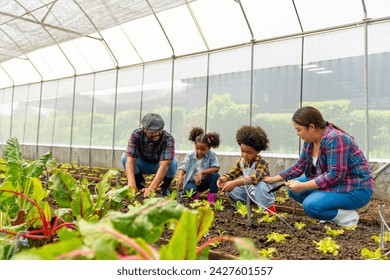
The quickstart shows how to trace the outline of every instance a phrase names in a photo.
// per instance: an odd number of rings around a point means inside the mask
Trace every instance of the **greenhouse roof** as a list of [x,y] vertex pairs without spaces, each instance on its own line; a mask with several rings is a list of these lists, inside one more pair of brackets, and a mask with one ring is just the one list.
[[390,0],[275,0],[271,1],[259,0],[137,0],[130,1],[118,0],[2,0],[0,11],[0,88],[78,75],[180,56],[211,51],[260,41],[299,35],[306,33],[355,26],[369,20],[389,20],[390,12]]

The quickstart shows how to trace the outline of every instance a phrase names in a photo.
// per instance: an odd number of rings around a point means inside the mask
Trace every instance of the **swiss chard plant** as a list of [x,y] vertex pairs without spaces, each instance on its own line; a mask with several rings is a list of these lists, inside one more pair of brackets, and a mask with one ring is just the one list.
[[[46,168],[53,165],[52,156],[50,152],[44,154],[35,161],[29,162],[23,158],[20,150],[20,146],[17,138],[11,136],[7,141],[3,149],[4,161],[2,162],[3,182],[0,188],[15,192],[22,195],[3,197],[0,201],[0,210],[3,218],[2,225],[9,224],[10,220],[14,219],[13,225],[17,221],[21,223],[24,219],[25,214],[32,206],[31,202],[24,197],[32,197],[38,193],[43,196],[42,198],[46,197],[49,193],[47,190],[43,189],[39,178],[40,178]],[[21,217],[21,212],[24,217]]]
[[111,186],[111,178],[115,177],[118,171],[113,169],[108,171],[103,177],[101,181],[96,186],[96,194],[91,194],[88,180],[83,180],[77,181],[69,174],[59,169],[50,170],[52,174],[49,180],[49,188],[53,191],[54,197],[60,207],[64,209],[70,209],[71,211],[66,213],[71,213],[74,219],[98,220],[108,213],[110,211],[118,211],[122,206],[122,201],[129,196],[133,197],[134,195],[127,185],[120,188],[115,188]]
[[[192,211],[175,201],[161,198],[151,198],[145,200],[141,207],[131,208],[128,213],[111,212],[98,221],[87,221],[81,218],[77,224],[78,232],[74,233],[62,230],[58,233],[61,238],[61,242],[49,244],[33,251],[26,250],[15,255],[12,259],[117,259],[140,260],[154,259],[167,260],[184,260],[207,259],[210,245],[221,241],[234,242],[243,259],[257,259],[261,257],[256,250],[252,241],[242,238],[221,235],[210,239],[202,244],[198,244],[208,231],[214,219],[214,213],[210,207],[206,206],[200,207]],[[152,244],[158,241],[167,223],[173,220],[177,222],[175,229],[169,242],[158,250]]]

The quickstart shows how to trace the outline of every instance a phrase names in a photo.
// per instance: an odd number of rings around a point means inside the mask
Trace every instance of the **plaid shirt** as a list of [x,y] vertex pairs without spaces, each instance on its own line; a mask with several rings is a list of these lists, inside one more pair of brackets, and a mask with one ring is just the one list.
[[174,139],[169,133],[164,130],[162,131],[162,135],[158,141],[153,141],[146,137],[146,135],[142,128],[138,128],[133,131],[129,140],[126,152],[127,156],[136,157],[141,156],[144,161],[151,162],[155,162],[174,159]]
[[[251,180],[253,185],[257,185],[264,177],[269,176],[269,172],[268,163],[258,155],[255,159],[254,161],[248,163],[244,163],[244,168],[250,168],[255,162],[255,170],[253,174],[248,177],[252,179]],[[225,176],[228,180],[229,181],[234,180],[239,177],[243,175],[243,172],[241,168],[240,163],[241,159],[239,159],[230,171],[222,175]]]
[[368,162],[363,153],[358,147],[353,138],[342,132],[336,129],[330,124],[325,131],[321,141],[316,167],[312,164],[312,143],[304,143],[302,152],[297,162],[287,169],[279,174],[286,180],[296,178],[300,176],[304,173],[308,180],[314,179],[316,183],[322,191],[331,192],[347,192],[355,189],[368,188],[373,189],[373,180]]

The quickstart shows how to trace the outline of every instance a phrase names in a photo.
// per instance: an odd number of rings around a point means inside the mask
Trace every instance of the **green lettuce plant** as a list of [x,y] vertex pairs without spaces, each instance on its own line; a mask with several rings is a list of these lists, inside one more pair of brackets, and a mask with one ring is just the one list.
[[329,253],[335,256],[338,254],[338,249],[341,247],[330,237],[326,237],[318,242],[313,240],[313,242],[318,250],[325,254]]
[[370,250],[366,248],[363,248],[361,251],[361,255],[366,259],[370,259],[387,260],[388,258],[388,257],[383,255],[380,249],[381,248],[378,248],[374,251]]

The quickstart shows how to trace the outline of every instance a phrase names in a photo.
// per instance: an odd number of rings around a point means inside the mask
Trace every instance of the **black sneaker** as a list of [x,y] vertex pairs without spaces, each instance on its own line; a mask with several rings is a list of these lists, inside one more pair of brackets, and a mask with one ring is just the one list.
[[168,188],[161,188],[161,194],[163,197],[167,197],[165,196],[169,197],[170,196],[170,192]]

